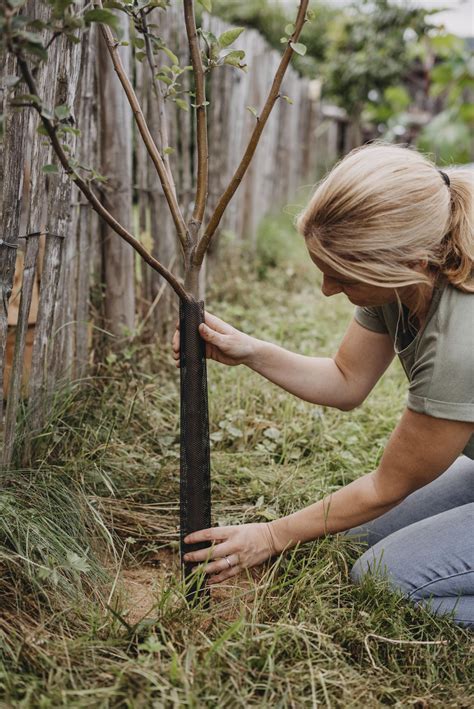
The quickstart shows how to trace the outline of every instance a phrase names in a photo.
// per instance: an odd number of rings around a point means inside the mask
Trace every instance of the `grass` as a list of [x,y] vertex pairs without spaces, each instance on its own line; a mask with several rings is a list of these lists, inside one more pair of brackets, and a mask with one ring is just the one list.
[[[166,344],[129,342],[117,360],[111,359],[90,377],[57,394],[47,425],[34,441],[32,466],[1,472],[0,519],[0,705],[7,707],[247,707],[251,706],[404,707],[471,707],[472,647],[470,633],[405,602],[373,579],[355,588],[348,575],[358,547],[341,537],[326,538],[297,548],[217,596],[210,611],[187,608],[176,567],[179,482],[178,376]],[[222,524],[265,520],[291,512],[373,468],[402,409],[406,387],[399,367],[393,366],[362,407],[348,414],[300,402],[242,367],[228,368],[210,363],[209,378],[213,481],[213,521]],[[304,353],[333,354],[352,310],[341,295],[327,301],[319,294],[317,273],[295,241],[281,249],[290,228],[284,219],[267,221],[261,229],[257,267],[229,257],[224,285],[212,285],[207,308],[241,328]],[[132,622],[121,582],[123,568],[144,569],[162,580],[150,593],[153,610],[145,619]],[[153,565],[160,554],[168,554],[171,565],[164,569]],[[277,258],[270,259],[272,239],[278,241]]]

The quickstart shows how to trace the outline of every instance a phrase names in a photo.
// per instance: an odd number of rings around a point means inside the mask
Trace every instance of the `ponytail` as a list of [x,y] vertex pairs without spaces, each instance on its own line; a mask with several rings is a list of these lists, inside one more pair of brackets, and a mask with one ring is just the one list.
[[451,214],[448,231],[442,241],[440,257],[441,265],[441,271],[452,285],[462,291],[469,293],[474,293],[474,275],[473,271],[474,265],[474,174],[466,169],[449,170],[451,201]]
[[452,286],[466,293],[474,293],[474,216],[474,173],[468,169],[453,168],[440,172],[432,161],[414,149],[406,146],[376,142],[356,149],[343,158],[317,186],[307,205],[297,217],[296,226],[305,239],[309,251],[338,272],[360,282],[386,288],[396,288],[432,282],[429,275],[415,268],[414,264],[425,262],[432,274],[443,275]]

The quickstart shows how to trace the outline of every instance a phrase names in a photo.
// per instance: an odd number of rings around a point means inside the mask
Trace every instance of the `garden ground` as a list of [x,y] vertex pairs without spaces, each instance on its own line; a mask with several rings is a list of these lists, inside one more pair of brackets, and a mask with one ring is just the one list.
[[[0,704],[5,707],[304,707],[472,707],[471,680],[474,672],[471,634],[408,603],[371,579],[354,588],[348,574],[359,549],[341,536],[308,543],[243,576],[213,588],[211,609],[186,607],[179,572],[177,523],[179,487],[178,376],[168,347],[129,340],[95,374],[57,394],[47,427],[34,442],[32,466],[2,472],[0,503]],[[361,408],[345,413],[300,402],[243,367],[230,368],[209,363],[209,388],[212,452],[213,525],[268,520],[300,508],[375,467],[404,404],[405,384],[401,370],[395,363]],[[351,307],[341,295],[326,301],[320,294],[318,276],[285,218],[264,223],[259,238],[257,263],[251,266],[226,246],[225,275],[210,288],[207,308],[241,329],[304,353],[333,354],[350,317]]]

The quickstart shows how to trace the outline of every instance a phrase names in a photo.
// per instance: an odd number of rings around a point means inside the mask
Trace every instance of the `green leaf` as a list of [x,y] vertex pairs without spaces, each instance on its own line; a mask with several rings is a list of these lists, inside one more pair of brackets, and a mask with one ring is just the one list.
[[87,11],[84,15],[84,19],[87,25],[93,22],[96,22],[110,26],[115,31],[117,35],[121,35],[121,30],[119,18],[111,10],[101,8],[97,8]]
[[158,74],[154,77],[157,79],[163,82],[169,86],[170,85],[173,83],[172,79],[171,79],[167,76],[163,74]]
[[43,41],[41,35],[36,33],[37,32],[28,32],[27,30],[23,30],[17,34],[24,38],[22,39],[25,39],[34,44],[39,44],[43,47]]
[[281,98],[283,98],[287,103],[292,104],[295,102],[292,99],[286,95],[282,95]]
[[42,172],[48,174],[56,174],[59,172],[58,167],[57,165],[53,164],[47,164],[42,166]]
[[71,114],[71,112],[70,107],[65,104],[63,104],[55,107],[54,112],[56,116],[59,120],[64,120],[69,118]]
[[231,65],[241,69],[246,70],[247,65],[241,63],[241,60],[245,58],[245,52],[242,50],[234,50],[225,55],[223,60],[224,64]]
[[287,24],[284,29],[284,30],[287,35],[292,35],[294,31],[295,27],[293,24]]
[[58,133],[68,133],[72,134],[76,136],[80,136],[82,134],[81,133],[80,129],[65,125],[62,125],[58,127]]
[[459,111],[460,116],[464,122],[470,123],[474,121],[474,103],[466,103],[461,105]]
[[225,48],[229,46],[234,43],[239,36],[244,32],[245,28],[243,27],[234,28],[224,31],[218,38],[218,43],[221,48]]
[[48,109],[43,107],[42,109],[41,107],[41,116],[42,116],[50,121],[52,121],[54,120],[54,116],[52,112]]
[[86,573],[90,570],[90,566],[86,558],[80,557],[77,553],[73,552],[68,552],[67,557],[68,567],[75,571]]
[[173,65],[175,65],[179,66],[179,59],[168,47],[164,46],[161,48],[169,58],[171,61]]
[[20,80],[20,77],[12,75],[8,75],[4,77],[4,83],[6,87],[11,87],[15,86]]
[[255,117],[258,121],[259,118],[259,115],[255,107],[251,106],[246,106],[246,109],[250,111]]
[[188,102],[182,99],[176,98],[175,101],[179,108],[183,109],[181,110],[189,111],[189,107]]
[[202,7],[209,13],[213,12],[212,11],[212,0],[198,0]]
[[302,56],[306,55],[307,48],[305,44],[299,43],[290,42],[290,46],[293,50],[296,53]]
[[105,176],[99,173],[94,169],[92,169],[91,172],[91,179],[95,180],[99,182],[105,182],[109,179]]
[[47,51],[44,47],[39,45],[35,43],[26,43],[23,48],[29,53],[39,57],[42,61],[47,61],[48,57]]
[[143,61],[146,56],[146,52],[142,51],[139,51],[135,53],[135,59],[141,62],[143,62]]
[[392,87],[387,87],[384,92],[384,97],[385,99],[395,111],[400,112],[406,109],[410,106],[411,100],[410,96],[407,90],[402,86],[394,86]]
[[40,99],[37,95],[29,94],[20,94],[15,96],[12,102],[13,104],[17,103],[32,103],[40,107],[41,103]]
[[172,146],[168,146],[164,149],[163,153],[167,155],[171,154],[175,152],[175,148],[171,147]]

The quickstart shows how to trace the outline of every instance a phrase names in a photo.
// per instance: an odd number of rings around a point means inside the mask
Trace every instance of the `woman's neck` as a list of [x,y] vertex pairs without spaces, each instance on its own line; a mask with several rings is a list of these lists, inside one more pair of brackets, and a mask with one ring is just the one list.
[[435,277],[430,275],[430,283],[415,284],[399,289],[399,294],[401,302],[406,306],[417,322],[418,328],[422,327],[426,319],[431,303],[434,291],[435,281]]

